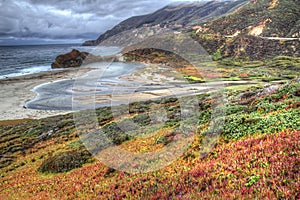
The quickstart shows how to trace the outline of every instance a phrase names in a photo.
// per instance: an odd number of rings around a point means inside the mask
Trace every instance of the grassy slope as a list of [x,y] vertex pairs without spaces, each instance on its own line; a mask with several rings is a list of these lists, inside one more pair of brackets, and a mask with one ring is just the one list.
[[287,80],[295,78],[300,75],[300,57],[278,56],[271,59],[252,60],[246,60],[243,58],[238,59],[236,58],[222,58],[221,53],[216,53],[211,56],[212,60],[211,62],[204,63],[200,63],[199,66],[195,67],[179,56],[173,53],[161,50],[153,49],[142,49],[126,53],[125,56],[127,61],[132,62],[147,62],[159,64],[166,64],[170,69],[175,70],[182,74],[189,82],[196,82],[200,78],[205,78],[205,81],[211,81],[215,79],[220,80],[247,80],[262,81],[266,82],[278,80]]
[[[279,55],[294,56],[300,56],[299,47],[300,43],[299,41],[269,40],[254,36],[250,34],[252,28],[261,26],[263,28],[262,33],[258,36],[271,37],[292,37],[299,38],[299,27],[300,23],[299,19],[300,11],[300,6],[299,1],[291,0],[253,0],[242,8],[236,11],[231,14],[201,25],[203,30],[200,32],[192,31],[193,38],[196,40],[211,54],[219,53],[223,57],[231,57],[254,60],[259,60],[268,58],[272,58]],[[237,33],[240,33],[238,35],[232,38],[227,38],[224,36],[231,36]]]
[[[202,95],[198,96],[202,106],[199,111],[199,130],[194,142],[184,155],[168,167],[152,173],[132,175],[126,173],[115,171],[96,161],[87,153],[78,138],[78,133],[74,127],[71,115],[25,122],[21,121],[19,125],[4,124],[0,129],[2,143],[0,147],[1,153],[6,155],[6,161],[2,162],[0,188],[0,199],[25,199],[29,198],[44,199],[96,198],[103,199],[139,198],[166,199],[170,197],[181,198],[285,198],[293,199],[299,197],[300,189],[299,170],[300,160],[299,103],[300,87],[299,83],[293,82],[282,86],[277,90],[264,89],[260,87],[253,87],[245,90],[245,87],[228,89],[226,93],[230,101],[226,105],[226,117],[224,129],[220,140],[217,145],[207,157],[199,158],[199,151],[203,137],[210,118],[210,104],[212,100],[209,96]],[[156,150],[167,144],[161,138],[169,139],[165,129],[172,129],[178,121],[174,120],[165,127],[158,128],[152,138],[144,141],[119,136],[127,133],[112,135],[122,147],[136,152]],[[131,104],[131,116],[124,116],[122,120],[135,116],[134,120],[138,123],[145,125],[145,129],[151,133],[151,127],[146,116],[152,102]],[[98,109],[98,122],[109,130],[117,130],[111,124],[111,114],[108,108]],[[176,114],[176,100],[163,100],[161,106],[169,108],[171,116]],[[66,165],[65,159],[70,163],[76,164]]]
[[[204,158],[199,158],[202,141],[207,132],[210,119],[212,98],[206,94],[197,96],[200,102],[198,131],[193,143],[185,154],[168,167],[152,173],[132,175],[114,170],[95,160],[84,147],[80,140],[71,115],[60,116],[37,120],[17,120],[0,122],[0,199],[91,199],[140,199],[199,199],[203,198],[218,199],[276,199],[300,199],[300,181],[299,177],[300,157],[300,110],[300,82],[294,81],[281,86],[278,90],[273,87],[230,87],[226,92],[228,99],[224,128],[217,146]],[[227,39],[201,34],[196,37],[218,62],[213,64],[221,76],[212,78],[223,78],[223,80],[254,80],[265,81],[293,79],[299,75],[299,59],[288,57],[272,57],[283,54],[280,50],[269,56],[273,59],[260,59],[268,57],[263,52],[272,52],[278,47],[284,49],[294,44],[286,42],[271,43],[271,50],[262,49],[261,54],[256,50],[246,49],[245,53],[233,50],[255,43],[265,47],[270,45],[264,42],[257,43],[257,38],[243,39],[244,38]],[[130,108],[130,114],[114,121],[110,108],[97,109],[98,124],[102,126],[105,134],[121,147],[134,152],[147,152],[160,149],[173,140],[169,133],[178,123],[177,115],[180,108],[177,99],[169,99],[153,103],[151,101],[132,104]],[[229,21],[222,18],[214,22],[218,30],[214,30],[214,24],[209,25],[214,32],[225,31],[221,34],[232,34],[240,26],[247,27],[243,20],[250,20],[250,25],[256,26],[271,13],[282,13],[282,6],[287,6],[286,1],[281,0],[279,6],[271,10],[258,8],[254,3],[243,14],[264,10],[259,13],[260,18],[242,17],[238,14],[230,16]],[[145,140],[134,138],[118,129],[117,122],[125,122],[129,119],[139,124],[152,136]],[[295,32],[293,28],[299,25],[289,23],[292,15],[286,18],[288,23],[281,24],[275,20],[276,15],[272,15],[275,26],[269,24],[264,34],[275,33],[279,36],[289,36]],[[172,119],[162,126],[150,125],[148,115],[153,105],[158,109],[157,104],[167,110]],[[185,75],[192,82],[199,82],[199,76],[192,67],[172,56],[174,68]],[[155,51],[140,60],[148,59],[152,62],[162,63],[166,61],[164,53]],[[257,59],[260,61],[245,61],[245,59]],[[226,40],[230,40],[228,45],[223,46]],[[297,5],[290,8],[296,12]],[[242,61],[231,58],[241,57]],[[296,55],[291,50],[289,55]],[[134,59],[139,59],[140,53]],[[241,23],[235,22],[242,19]],[[284,25],[289,27],[279,28]],[[299,1],[293,1],[295,5]],[[262,0],[260,2],[271,2]]]
[[[223,17],[208,23],[207,22],[205,26],[209,28],[208,32],[211,33],[225,35],[232,35],[238,31],[240,31],[243,33],[248,34],[249,30],[248,27],[252,26],[256,27],[266,20],[269,19],[265,27],[261,36],[270,37],[292,37],[296,33],[299,26],[300,5],[299,1],[291,0],[281,0],[277,1],[273,0],[253,0],[247,5],[230,15]],[[274,6],[271,6],[273,2],[274,2]]]

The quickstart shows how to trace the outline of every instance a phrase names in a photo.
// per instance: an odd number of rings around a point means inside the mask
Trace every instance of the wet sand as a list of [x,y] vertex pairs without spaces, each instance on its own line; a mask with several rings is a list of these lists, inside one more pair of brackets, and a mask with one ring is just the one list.
[[59,80],[72,79],[79,76],[84,74],[91,69],[85,69],[81,70],[75,69],[67,69],[65,70],[50,71],[33,74],[16,77],[13,77],[4,79],[0,79],[0,116],[0,120],[6,120],[21,119],[26,118],[37,119],[51,116],[61,114],[69,113],[69,111],[63,111],[55,110],[57,111],[45,110],[34,110],[24,107],[27,102],[33,99],[37,95],[31,90],[35,87],[39,85]]

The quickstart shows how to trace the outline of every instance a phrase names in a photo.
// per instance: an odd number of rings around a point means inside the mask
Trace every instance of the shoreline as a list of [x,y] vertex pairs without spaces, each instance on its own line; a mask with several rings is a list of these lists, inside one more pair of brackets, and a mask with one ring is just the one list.
[[[145,101],[145,100],[161,98],[172,96],[185,96],[198,94],[219,88],[224,88],[231,85],[257,84],[257,82],[247,81],[228,81],[210,82],[198,84],[186,84],[176,76],[175,72],[168,71],[168,75],[164,75],[165,71],[163,66],[158,65],[141,63],[147,67],[135,70],[116,77],[120,82],[116,84],[121,88],[121,93],[101,94],[95,94],[94,99],[88,96],[84,97],[87,99],[82,102],[90,105],[95,104],[99,107],[103,107],[109,105],[113,102],[116,103]],[[34,109],[28,109],[25,105],[30,102],[39,98],[40,93],[33,91],[44,86],[48,86],[52,83],[58,82],[71,81],[75,79],[84,77],[95,69],[89,68],[70,68],[54,71],[49,71],[15,77],[0,79],[0,98],[2,103],[0,107],[1,116],[0,117],[0,121],[5,120],[32,119],[38,119],[75,112],[72,110],[63,110],[48,106],[52,110]],[[134,91],[130,86],[126,85],[129,83],[136,87]],[[61,87],[63,86],[57,83],[57,87]],[[123,92],[127,90],[131,91],[129,93]],[[110,87],[108,83],[105,87]],[[62,88],[57,89],[61,92]],[[60,98],[64,98],[63,94]],[[47,97],[45,101],[49,101]],[[55,91],[50,94],[55,94]],[[112,85],[111,89],[114,89]]]
[[67,114],[71,111],[64,111],[58,110],[54,111],[50,110],[41,110],[27,109],[25,106],[26,103],[34,99],[37,95],[33,90],[34,88],[44,84],[52,83],[53,82],[68,79],[72,79],[80,76],[86,73],[92,69],[83,69],[76,68],[72,69],[67,69],[48,71],[41,72],[19,76],[0,79],[0,95],[1,103],[0,110],[1,114],[0,117],[0,121],[7,120],[30,119],[39,119],[53,116],[63,114]]
[[[75,111],[69,110],[56,110],[58,109],[48,110],[30,109],[26,107],[27,103],[36,99],[39,95],[35,90],[45,85],[48,85],[57,82],[64,81],[73,80],[77,78],[83,78],[89,75],[87,74],[96,69],[90,67],[88,68],[71,68],[38,72],[36,73],[22,75],[18,76],[3,78],[0,79],[0,98],[1,102],[0,109],[0,121],[21,120],[34,119],[38,119],[45,118],[53,116],[67,114]],[[129,76],[132,73],[124,74]],[[118,79],[122,76],[118,76],[117,79]]]

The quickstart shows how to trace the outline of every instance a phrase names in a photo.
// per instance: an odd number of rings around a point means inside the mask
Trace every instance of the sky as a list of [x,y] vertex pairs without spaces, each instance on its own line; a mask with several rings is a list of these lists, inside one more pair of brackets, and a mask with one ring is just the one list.
[[80,43],[86,40],[95,39],[102,33],[111,28],[120,22],[132,16],[147,14],[155,11],[171,3],[177,2],[183,0],[0,0],[0,45],[32,44],[45,43]]

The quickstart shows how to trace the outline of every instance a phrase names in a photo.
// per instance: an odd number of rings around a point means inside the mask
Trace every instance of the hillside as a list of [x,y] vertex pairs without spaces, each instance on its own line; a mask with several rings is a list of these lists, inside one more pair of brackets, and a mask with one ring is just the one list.
[[[299,170],[300,160],[299,104],[300,86],[298,80],[290,83],[281,85],[230,87],[225,91],[229,101],[225,104],[226,110],[224,126],[220,139],[217,144],[205,158],[201,157],[204,139],[209,132],[208,128],[212,111],[211,106],[214,99],[210,94],[203,94],[196,97],[199,101],[200,109],[195,110],[199,116],[198,130],[193,142],[182,156],[168,166],[157,171],[146,173],[131,174],[113,169],[98,161],[87,151],[80,139],[80,130],[76,128],[72,115],[59,116],[38,120],[25,120],[5,121],[0,123],[1,144],[0,149],[1,156],[0,169],[1,180],[0,199],[159,199],[212,199],[216,198],[233,199],[299,199],[300,190]],[[150,101],[130,104],[130,113],[122,118],[114,120],[111,108],[101,108],[96,110],[97,119],[104,132],[119,148],[136,153],[158,151],[176,140],[181,133],[171,133],[179,123],[176,114],[180,110],[179,99],[170,98],[159,101]],[[129,119],[142,126],[145,133],[144,137],[134,137],[128,129],[121,131],[118,125],[128,122]],[[151,112],[158,109],[168,110],[169,121],[160,125],[151,123]]]
[[204,24],[202,28],[198,32],[211,34],[215,34],[224,36],[243,35],[243,34],[247,35],[267,37],[280,37],[287,38],[296,37],[294,38],[300,37],[300,1],[294,0],[252,0],[245,6],[240,9],[238,9],[232,14],[220,18]]
[[[300,41],[292,38],[300,37],[299,0],[238,0],[234,1],[210,1],[205,3],[172,5],[168,6],[148,15],[133,17],[122,22],[93,41],[87,41],[83,45],[96,45],[109,39],[119,45],[125,39],[130,40],[140,35],[132,34],[131,30],[145,26],[157,26],[166,27],[186,33],[194,39],[191,44],[201,44],[208,53],[204,60],[199,53],[189,54],[203,59],[196,60],[201,67],[197,68],[182,56],[170,51],[152,47],[142,48],[147,41],[136,48],[132,45],[122,50],[122,62],[136,62],[148,64],[145,68],[118,78],[122,81],[133,80],[130,84],[136,94],[141,95],[152,93],[156,98],[140,101],[128,92],[123,105],[102,107],[39,119],[21,119],[0,121],[0,199],[118,199],[167,199],[300,199]],[[73,51],[57,57],[54,66],[80,66],[89,53]],[[103,90],[112,103],[119,94],[119,88],[124,87],[116,81],[111,83],[107,81],[109,77],[102,76],[103,82],[97,80],[95,90]],[[93,83],[84,82],[83,87],[67,90],[78,94],[82,91],[89,95],[73,95],[73,102],[90,100],[94,103],[103,101],[102,96],[95,95],[95,91],[86,86]],[[180,44],[188,55],[193,46]],[[181,89],[187,92],[180,96],[170,92]],[[127,31],[129,33],[115,39],[116,34]],[[105,85],[114,85],[115,91],[109,91]],[[205,87],[213,86],[195,93],[198,87]],[[133,84],[137,79],[142,80],[140,85]],[[161,43],[161,38],[149,42]],[[100,61],[92,56],[90,61]],[[157,93],[147,89],[154,87]],[[98,73],[89,71],[92,76]],[[177,81],[176,76],[183,80]],[[163,42],[171,43],[169,39]],[[185,85],[191,86],[188,90]]]
[[97,45],[110,37],[125,31],[146,26],[157,26],[164,27],[172,29],[184,29],[200,23],[208,21],[215,18],[229,13],[233,10],[245,4],[248,0],[239,0],[235,1],[212,1],[204,2],[189,4],[182,4],[178,5],[176,4],[167,6],[153,13],[147,15],[139,16],[135,16],[128,19],[120,23],[110,30],[107,31],[103,34],[97,39],[93,41],[87,41],[82,45]]
[[300,35],[300,17],[300,2],[293,0],[253,0],[243,7],[237,10],[231,14],[206,23],[202,23],[196,31],[191,30],[194,39],[198,41],[210,54],[220,54],[220,57],[236,58],[256,60],[267,59],[282,55],[300,57],[300,43],[299,39]]

